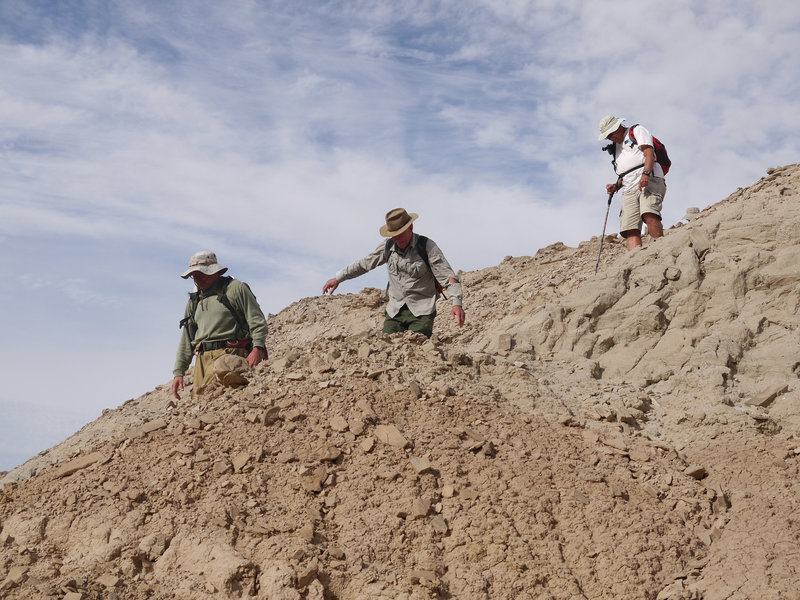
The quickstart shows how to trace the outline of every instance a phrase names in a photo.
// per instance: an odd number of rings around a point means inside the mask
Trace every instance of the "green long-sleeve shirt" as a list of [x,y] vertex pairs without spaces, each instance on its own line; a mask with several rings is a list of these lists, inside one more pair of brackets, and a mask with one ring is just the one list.
[[[182,330],[173,371],[173,376],[183,376],[191,363],[194,349],[199,342],[211,342],[243,339],[250,337],[254,346],[264,347],[267,334],[267,326],[266,319],[254,295],[247,284],[234,279],[227,285],[226,296],[235,310],[245,318],[250,330],[249,334],[241,331],[233,314],[217,298],[222,282],[219,278],[209,289],[201,293],[194,316]],[[187,303],[184,313],[185,318],[191,316],[192,304],[191,300]]]

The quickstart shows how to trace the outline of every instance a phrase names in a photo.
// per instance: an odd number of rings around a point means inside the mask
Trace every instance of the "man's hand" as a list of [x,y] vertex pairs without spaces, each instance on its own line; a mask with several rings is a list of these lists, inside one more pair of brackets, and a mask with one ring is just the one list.
[[642,190],[646,188],[648,184],[650,179],[648,175],[643,174],[639,182],[638,186],[640,190]]
[[182,391],[184,390],[184,384],[182,376],[177,376],[173,378],[172,387],[172,394],[176,399],[180,400],[179,390]]
[[333,278],[324,283],[322,294],[328,293],[332,294],[338,286],[340,282],[335,278]]
[[451,320],[455,319],[457,322],[459,327],[463,326],[465,321],[465,312],[461,306],[455,305],[457,306],[453,306],[451,313]]
[[607,184],[606,186],[606,190],[608,194],[615,194],[618,189],[617,185],[615,184]]
[[255,347],[254,347],[248,355],[246,359],[250,367],[254,368],[262,361],[263,357],[260,349]]

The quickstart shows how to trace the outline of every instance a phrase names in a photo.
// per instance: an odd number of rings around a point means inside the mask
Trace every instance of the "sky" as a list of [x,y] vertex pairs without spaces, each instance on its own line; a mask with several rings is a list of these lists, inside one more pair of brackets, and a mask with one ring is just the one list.
[[[102,413],[171,380],[180,319],[191,284],[179,277],[194,251],[212,249],[233,276],[249,283],[265,312],[274,314],[301,298],[319,294],[325,280],[378,246],[385,213],[398,205],[420,215],[414,230],[435,239],[456,271],[496,266],[506,255],[527,256],[557,241],[573,246],[601,233],[607,202],[604,186],[615,178],[597,135],[600,118],[610,113],[644,125],[667,146],[672,162],[663,214],[665,227],[677,223],[690,205],[704,208],[763,177],[767,168],[800,161],[800,4],[783,0],[673,0],[669,2],[545,0],[406,0],[402,2],[281,0],[125,0],[1,0],[0,5],[0,277],[0,328],[7,334],[0,350],[0,472],[63,440]],[[341,285],[336,293],[355,293],[368,286],[384,287],[387,274],[382,269]],[[617,232],[619,204],[614,199],[607,233]],[[468,287],[463,305],[470,319]]]

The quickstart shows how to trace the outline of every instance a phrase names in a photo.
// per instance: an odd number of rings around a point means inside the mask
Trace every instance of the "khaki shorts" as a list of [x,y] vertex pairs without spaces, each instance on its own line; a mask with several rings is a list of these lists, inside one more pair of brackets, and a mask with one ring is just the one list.
[[666,191],[665,179],[652,176],[645,190],[639,190],[637,186],[623,194],[621,202],[620,221],[620,233],[632,230],[641,231],[642,223],[642,214],[649,213],[656,215],[660,218],[663,201]]

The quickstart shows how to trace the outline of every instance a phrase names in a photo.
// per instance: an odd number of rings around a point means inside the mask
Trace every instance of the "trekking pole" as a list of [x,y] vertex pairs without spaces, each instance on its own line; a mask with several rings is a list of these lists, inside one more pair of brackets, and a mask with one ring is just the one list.
[[598,257],[595,269],[595,274],[597,274],[602,250],[607,222],[608,217],[613,196],[616,190],[608,194],[608,201],[604,224],[603,229],[601,236],[600,248],[599,250]]

